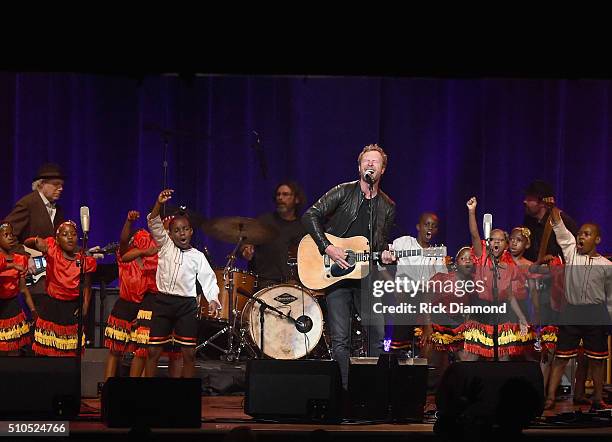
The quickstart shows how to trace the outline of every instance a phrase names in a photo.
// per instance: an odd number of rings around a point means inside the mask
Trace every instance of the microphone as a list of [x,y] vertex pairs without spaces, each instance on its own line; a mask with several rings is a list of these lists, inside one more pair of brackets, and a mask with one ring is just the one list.
[[372,169],[367,169],[364,173],[363,177],[367,183],[373,185],[374,183],[374,179],[375,171]]
[[484,238],[487,242],[491,239],[490,238],[492,227],[492,214],[483,214],[483,228]]
[[90,229],[90,216],[89,209],[87,206],[83,206],[81,207],[80,208],[80,213],[81,227],[84,234],[85,234],[89,233]]
[[302,315],[295,319],[295,325],[297,330],[301,333],[307,333],[311,330],[313,326],[313,322],[311,318],[310,317],[305,315]]

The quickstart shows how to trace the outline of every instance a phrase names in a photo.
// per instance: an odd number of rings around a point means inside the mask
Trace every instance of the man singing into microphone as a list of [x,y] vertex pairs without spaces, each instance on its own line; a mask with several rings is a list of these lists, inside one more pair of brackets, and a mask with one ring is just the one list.
[[[388,157],[380,146],[374,144],[364,147],[358,158],[359,180],[340,184],[331,189],[306,211],[302,219],[305,228],[315,241],[321,254],[326,254],[342,268],[348,268],[347,253],[342,249],[333,245],[324,234],[328,233],[340,237],[369,236],[369,221],[370,217],[368,200],[372,201],[373,215],[373,243],[370,250],[381,251],[387,248],[388,235],[395,218],[395,203],[379,189],[380,180],[386,169]],[[360,307],[361,289],[361,280],[344,280],[331,287],[326,296],[328,319],[332,342],[332,353],[334,358],[340,365],[343,387],[348,388],[349,351],[351,326],[351,309]],[[379,355],[384,334],[384,318],[382,314],[371,314],[370,341],[370,356]]]

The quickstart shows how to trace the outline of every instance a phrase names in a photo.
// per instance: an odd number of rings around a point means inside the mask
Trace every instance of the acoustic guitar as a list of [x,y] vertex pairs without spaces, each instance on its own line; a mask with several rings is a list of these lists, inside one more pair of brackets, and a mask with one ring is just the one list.
[[[343,269],[330,258],[327,254],[321,255],[315,242],[310,235],[304,236],[299,244],[297,257],[299,278],[306,287],[313,290],[319,290],[330,286],[345,279],[361,279],[367,276],[369,272],[368,263],[370,253],[368,239],[362,236],[358,236],[346,238],[341,238],[330,234],[325,235],[331,243],[347,252],[346,260],[349,264],[349,268]],[[392,255],[398,258],[414,256],[419,256],[435,258],[446,257],[448,249],[444,246],[391,251]],[[374,261],[380,261],[380,252],[373,252]]]

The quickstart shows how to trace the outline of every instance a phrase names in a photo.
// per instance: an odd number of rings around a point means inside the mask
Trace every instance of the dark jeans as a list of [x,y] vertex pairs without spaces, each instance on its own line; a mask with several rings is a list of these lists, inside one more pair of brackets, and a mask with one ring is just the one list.
[[359,286],[341,286],[330,291],[326,296],[327,310],[327,321],[331,335],[332,351],[332,356],[339,363],[343,387],[348,389],[348,377],[351,340],[351,323],[353,308],[361,315],[363,324],[368,325],[367,330],[369,341],[368,356],[379,356],[382,352],[382,341],[384,337],[384,316],[380,314],[375,314],[365,311],[361,312],[361,290]]

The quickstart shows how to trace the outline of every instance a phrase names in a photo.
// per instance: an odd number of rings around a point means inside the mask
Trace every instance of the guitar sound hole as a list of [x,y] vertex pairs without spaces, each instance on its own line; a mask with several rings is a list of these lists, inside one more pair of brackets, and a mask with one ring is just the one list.
[[331,267],[330,272],[332,277],[338,277],[346,275],[352,272],[355,266],[356,259],[355,258],[355,252],[351,250],[347,250],[347,256],[346,260],[350,266],[350,267],[346,269],[342,269],[338,264],[334,263]]
[[347,257],[346,259],[349,265],[349,266],[354,267],[356,262],[355,256],[355,252],[351,250],[347,250]]

